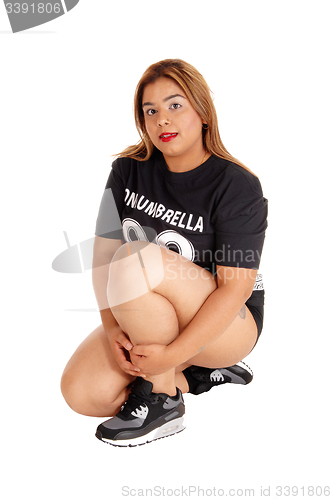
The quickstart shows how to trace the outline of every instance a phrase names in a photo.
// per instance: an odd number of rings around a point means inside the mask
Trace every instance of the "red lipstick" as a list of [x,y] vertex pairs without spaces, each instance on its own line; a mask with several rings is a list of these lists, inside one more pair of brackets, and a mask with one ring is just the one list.
[[161,135],[160,133],[159,139],[163,140],[161,141],[164,142],[168,142],[174,139],[179,134],[175,133],[162,133]]

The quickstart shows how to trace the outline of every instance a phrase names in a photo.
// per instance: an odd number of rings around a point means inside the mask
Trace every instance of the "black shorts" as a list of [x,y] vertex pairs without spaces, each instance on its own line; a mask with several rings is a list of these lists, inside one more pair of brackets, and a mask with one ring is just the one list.
[[251,296],[246,303],[246,305],[251,313],[255,321],[257,326],[258,334],[256,342],[257,342],[260,335],[263,327],[264,311],[264,303],[265,295],[264,289],[259,290],[254,290]]

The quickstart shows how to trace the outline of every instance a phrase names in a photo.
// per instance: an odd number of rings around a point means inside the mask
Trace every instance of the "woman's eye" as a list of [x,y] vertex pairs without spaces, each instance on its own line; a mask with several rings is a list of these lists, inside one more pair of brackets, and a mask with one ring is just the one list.
[[177,103],[173,103],[170,107],[172,108],[170,109],[179,109],[177,108],[181,107],[181,105]]
[[153,116],[151,115],[155,114],[156,111],[154,109],[150,109],[148,110],[147,110],[146,114],[150,116]]

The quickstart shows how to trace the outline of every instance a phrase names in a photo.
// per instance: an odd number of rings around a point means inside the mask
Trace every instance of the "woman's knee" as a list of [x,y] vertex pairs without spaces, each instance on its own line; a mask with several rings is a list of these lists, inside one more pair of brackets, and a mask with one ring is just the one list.
[[108,301],[111,308],[137,298],[154,289],[164,279],[164,268],[162,256],[162,248],[153,243],[141,241],[134,241],[123,245],[118,249],[113,258],[110,266],[107,293]]
[[65,370],[62,375],[60,385],[61,392],[66,402],[71,409],[78,413],[82,414],[86,414],[88,405],[88,398],[84,387],[70,370]]
[[60,389],[66,402],[71,409],[77,413],[89,416],[112,416],[116,414],[125,400],[127,394],[125,389],[122,396],[111,390],[109,384],[103,386],[101,382],[94,387],[89,383],[72,370],[66,368],[61,377]]

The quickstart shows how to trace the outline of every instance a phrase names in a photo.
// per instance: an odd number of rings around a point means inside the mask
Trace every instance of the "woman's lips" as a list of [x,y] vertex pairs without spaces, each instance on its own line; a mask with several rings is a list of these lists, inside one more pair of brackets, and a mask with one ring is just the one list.
[[159,139],[163,140],[161,141],[164,142],[168,142],[174,139],[179,134],[175,133],[162,133],[164,134],[160,134]]

